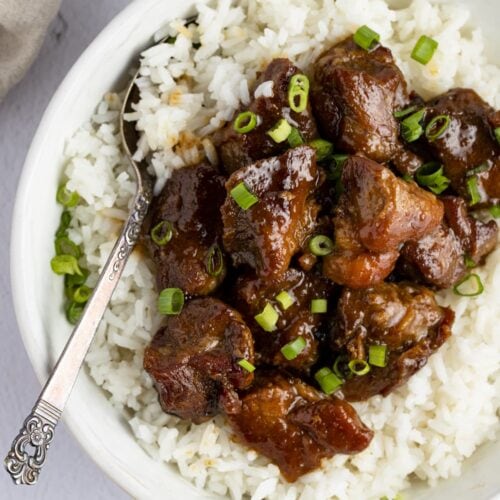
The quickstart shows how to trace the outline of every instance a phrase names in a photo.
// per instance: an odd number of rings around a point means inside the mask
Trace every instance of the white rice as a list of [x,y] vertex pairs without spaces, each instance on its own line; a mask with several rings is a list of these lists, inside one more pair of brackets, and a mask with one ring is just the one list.
[[[156,459],[173,465],[199,488],[236,499],[247,495],[253,499],[371,498],[390,497],[410,486],[411,481],[423,480],[433,484],[439,479],[460,475],[461,464],[481,443],[495,438],[500,404],[499,364],[500,354],[500,249],[496,250],[479,271],[486,291],[477,298],[461,298],[448,291],[439,294],[440,301],[456,310],[453,336],[406,385],[386,398],[376,397],[355,406],[366,424],[376,431],[369,449],[353,457],[339,455],[326,462],[322,469],[306,475],[291,486],[280,477],[278,469],[256,453],[233,442],[222,417],[196,427],[162,412],[151,381],[142,369],[143,350],[159,324],[153,275],[150,263],[136,251],[131,257],[87,358],[87,366],[96,383],[108,392],[110,403],[123,410],[139,443]],[[224,0],[198,3],[198,25],[185,29],[179,21],[171,22],[158,37],[178,34],[175,44],[151,48],[143,54],[140,83],[141,101],[130,117],[142,133],[139,156],[152,155],[152,167],[158,178],[157,191],[174,170],[206,156],[215,164],[218,156],[210,141],[196,139],[222,126],[242,103],[248,103],[256,74],[272,57],[287,56],[305,71],[320,52],[365,23],[381,34],[381,42],[391,48],[411,87],[427,98],[455,86],[472,87],[496,108],[500,107],[500,70],[484,58],[481,31],[467,25],[469,13],[459,5],[438,5],[427,0],[414,0],[407,9],[391,10],[383,0],[251,0],[236,2]],[[76,207],[69,237],[83,246],[92,286],[110,251],[127,212],[136,186],[120,148],[117,119],[120,100],[117,94],[107,94],[91,121],[80,129],[69,142],[66,149],[68,188],[79,192],[87,204]],[[408,58],[414,44],[422,32],[437,39],[441,45],[430,64],[424,67]],[[272,86],[263,84],[257,91],[265,96],[272,92]],[[202,43],[196,52],[193,43]]]

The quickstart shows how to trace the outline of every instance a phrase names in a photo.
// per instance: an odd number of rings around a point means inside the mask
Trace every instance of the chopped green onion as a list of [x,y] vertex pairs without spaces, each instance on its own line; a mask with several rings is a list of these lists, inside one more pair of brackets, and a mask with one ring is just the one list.
[[333,393],[343,384],[343,380],[331,371],[328,367],[324,367],[319,370],[315,373],[315,378],[322,390],[325,394],[329,395]]
[[305,349],[307,344],[305,339],[302,337],[297,337],[296,339],[288,343],[281,348],[281,352],[286,359],[290,361],[294,359]]
[[242,359],[237,362],[240,367],[241,367],[248,372],[251,373],[255,371],[255,366],[247,360],[246,359]]
[[324,256],[328,255],[332,252],[334,248],[334,244],[332,240],[328,236],[324,235],[317,235],[310,239],[309,244],[309,249],[312,254],[318,256]]
[[348,366],[351,372],[356,375],[361,376],[365,375],[366,374],[370,371],[370,366],[365,360],[361,359],[356,359],[349,361]]
[[169,315],[178,315],[182,310],[184,303],[184,294],[182,290],[178,288],[166,288],[161,291],[158,300],[158,310],[160,314]]
[[239,182],[230,192],[231,196],[235,201],[243,210],[247,210],[251,207],[258,202],[258,197],[249,191],[244,182]]
[[207,258],[206,263],[207,272],[211,276],[215,277],[219,276],[222,272],[224,268],[224,260],[223,256],[222,251],[218,244],[215,244],[210,247]]
[[[309,80],[307,76],[303,74],[297,74],[293,75],[290,81],[288,89],[288,99],[290,108],[296,113],[300,113],[304,111],[307,107],[309,90],[310,86]],[[280,140],[275,142],[281,142]]]
[[159,246],[163,246],[167,244],[172,238],[173,234],[173,228],[171,223],[167,220],[163,220],[157,224],[153,227],[150,234],[152,240],[155,244]]
[[91,293],[92,293],[92,289],[85,285],[83,285],[75,289],[73,294],[73,298],[74,302],[79,303],[86,303],[90,297]]
[[294,127],[292,127],[292,129],[288,137],[288,142],[291,148],[295,148],[305,143],[298,129]]
[[61,254],[71,255],[78,259],[81,255],[81,248],[66,236],[58,236],[55,241],[55,247],[56,255],[63,255]]
[[315,139],[307,144],[312,147],[316,150],[316,155],[317,161],[323,161],[331,155],[333,151],[333,144],[330,142],[323,139]]
[[74,207],[79,203],[80,197],[77,192],[72,192],[67,189],[65,184],[59,187],[57,191],[56,198],[57,202],[65,207],[69,208]]
[[368,51],[373,49],[378,43],[380,39],[380,35],[365,25],[363,25],[354,33],[353,38],[354,42],[359,46],[364,49]]
[[341,370],[339,366],[340,363],[346,361],[346,357],[342,355],[338,355],[333,365],[333,370],[334,372],[339,378],[344,379],[345,377]]
[[271,332],[276,330],[276,325],[279,318],[279,315],[271,304],[267,303],[261,313],[257,314],[254,318],[264,331]]
[[401,134],[403,138],[406,142],[413,142],[417,140],[422,135],[424,131],[420,123],[424,117],[425,113],[425,107],[407,117],[401,122]]
[[373,366],[381,367],[385,367],[387,364],[387,345],[370,345],[369,348],[369,364]]
[[464,257],[464,262],[466,267],[470,269],[476,267],[476,263],[469,255],[465,254]]
[[244,111],[246,112],[239,113],[235,119],[233,125],[234,130],[238,133],[245,134],[253,130],[257,125],[258,120],[256,114],[250,111]]
[[67,229],[69,228],[71,221],[71,214],[66,210],[64,210],[61,215],[60,222],[59,226],[56,232],[56,237],[60,237],[68,235],[67,234]]
[[84,306],[84,304],[80,304],[75,302],[70,302],[66,308],[66,315],[67,319],[70,323],[74,325],[77,323],[81,316],[83,312]]
[[313,314],[315,314],[326,313],[328,308],[328,303],[326,299],[312,299],[311,302],[310,309]]
[[[463,278],[454,286],[453,290],[455,294],[466,297],[474,297],[480,295],[484,291],[484,287],[480,278],[476,273],[470,273]],[[475,285],[475,289],[470,287]]]
[[345,161],[348,159],[349,155],[343,154],[336,154],[331,156],[335,164],[335,166],[340,167],[342,167]]
[[83,285],[88,277],[90,273],[87,269],[80,268],[81,274],[66,274],[64,278],[65,282],[65,288],[70,289]]
[[424,65],[426,65],[430,61],[438,47],[438,42],[435,40],[425,35],[422,35],[417,42],[413,49],[411,54],[411,58]]
[[414,179],[412,175],[408,174],[404,174],[402,177],[403,180],[407,182],[414,182]]
[[496,127],[494,130],[494,134],[497,142],[500,144],[500,127]]
[[488,208],[491,215],[495,218],[500,218],[500,205],[494,205]]
[[286,310],[294,304],[294,299],[287,291],[283,290],[275,297],[275,299],[280,305],[283,310]]
[[271,129],[266,132],[273,140],[273,141],[277,143],[281,143],[285,141],[289,136],[292,130],[291,125],[282,117]]
[[466,182],[467,188],[470,198],[470,203],[469,203],[471,206],[476,204],[480,202],[481,200],[481,195],[479,191],[477,180],[477,176],[474,175],[474,176],[467,178]]
[[53,258],[52,259],[50,264],[53,272],[59,275],[74,274],[82,274],[82,273],[79,267],[77,259],[72,255],[58,255]]
[[420,167],[417,171],[415,177],[418,184],[427,188],[437,195],[446,190],[450,183],[450,181],[447,177],[443,175],[443,166],[437,162],[428,162]]
[[442,136],[448,127],[451,121],[450,117],[447,115],[438,115],[431,119],[427,125],[425,129],[425,135],[430,143]]
[[343,165],[347,159],[349,155],[340,154],[336,154],[332,156],[333,161],[327,174],[327,178],[331,181],[335,183],[335,190],[337,195],[340,195],[343,191],[343,187],[341,181],[342,171]]
[[404,109],[399,110],[394,112],[393,115],[396,118],[401,118],[406,116],[412,113],[418,109],[418,107],[417,105],[413,105],[409,107]]

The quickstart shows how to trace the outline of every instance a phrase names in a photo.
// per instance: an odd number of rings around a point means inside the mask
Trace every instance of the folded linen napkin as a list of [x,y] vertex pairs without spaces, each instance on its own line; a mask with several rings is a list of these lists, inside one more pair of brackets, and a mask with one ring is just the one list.
[[0,0],[0,101],[8,90],[21,79],[36,56],[42,44],[48,26],[59,8],[60,0]]

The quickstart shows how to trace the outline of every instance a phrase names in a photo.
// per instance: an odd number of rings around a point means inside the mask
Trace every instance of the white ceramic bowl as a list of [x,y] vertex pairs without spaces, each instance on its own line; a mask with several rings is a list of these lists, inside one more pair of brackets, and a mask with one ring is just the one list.
[[[81,56],[58,89],[45,113],[28,154],[19,186],[14,214],[11,254],[12,289],[19,327],[27,350],[39,379],[45,382],[48,373],[70,332],[70,328],[62,312],[63,291],[61,281],[53,275],[48,264],[53,254],[53,235],[59,219],[59,209],[54,201],[63,162],[63,149],[65,142],[79,126],[89,118],[104,93],[117,87],[130,64],[142,49],[150,43],[152,34],[170,19],[189,15],[194,0],[136,0],[111,22]],[[119,485],[136,498],[190,499],[210,497],[196,489],[171,468],[153,461],[137,444],[125,421],[106,400],[104,395],[87,374],[82,371],[63,418],[84,449]],[[434,489],[421,488],[412,490],[411,498],[482,500],[491,498],[500,491],[500,443],[484,446],[468,460],[461,477],[442,482]],[[490,55],[500,64],[500,52],[493,50],[500,45],[500,35],[495,24],[500,15],[500,3],[496,0],[469,0],[476,23],[482,26],[489,41]]]

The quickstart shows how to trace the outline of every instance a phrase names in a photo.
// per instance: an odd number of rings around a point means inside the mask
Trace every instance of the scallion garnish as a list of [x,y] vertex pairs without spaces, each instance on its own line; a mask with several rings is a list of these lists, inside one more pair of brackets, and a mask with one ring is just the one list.
[[69,208],[74,207],[79,203],[80,197],[77,192],[68,191],[65,184],[59,187],[57,191],[56,198],[57,202],[65,207]]
[[315,373],[314,377],[320,386],[322,390],[325,394],[329,395],[333,393],[343,384],[343,380],[334,373],[327,367],[323,367]]
[[457,282],[453,289],[454,293],[461,296],[468,297],[474,297],[480,295],[484,291],[484,287],[480,278],[478,274],[474,273],[470,273],[463,278]]
[[466,182],[467,190],[469,194],[470,200],[469,205],[475,205],[481,201],[481,195],[479,191],[477,176],[473,174],[473,176],[467,178]]
[[421,125],[421,121],[422,121],[425,115],[426,110],[423,108],[407,117],[401,121],[401,134],[403,138],[406,142],[413,142],[417,140],[422,135],[424,131]]
[[293,305],[294,301],[294,299],[287,291],[283,290],[275,297],[275,299],[280,305],[283,310],[286,310]]
[[500,127],[496,127],[494,130],[494,134],[497,142],[500,144]]
[[272,332],[272,331],[276,330],[276,326],[279,316],[277,312],[271,304],[267,303],[262,312],[254,316],[255,321],[260,325],[262,329],[268,332]]
[[305,348],[307,344],[305,339],[302,337],[297,337],[296,339],[290,342],[283,346],[280,350],[283,355],[286,359],[290,361],[296,358]]
[[247,210],[251,207],[258,202],[258,197],[253,194],[246,186],[244,182],[241,182],[231,189],[230,193],[232,197],[235,201],[243,210]]
[[369,364],[373,366],[380,367],[385,367],[387,363],[387,345],[370,345],[369,348]]
[[210,247],[207,257],[206,262],[206,268],[209,275],[215,277],[219,276],[222,272],[224,268],[224,260],[223,256],[222,251],[218,244],[215,244]]
[[255,371],[255,366],[247,360],[246,359],[242,359],[237,362],[240,367],[241,367],[248,372],[251,373]]
[[71,221],[71,214],[66,210],[64,210],[61,215],[60,222],[59,226],[56,232],[56,238],[59,237],[66,236],[67,234],[67,229],[69,228]]
[[440,194],[448,188],[450,181],[447,177],[443,175],[443,166],[437,162],[429,162],[419,167],[415,175],[415,179],[420,186],[426,187],[436,195]]
[[488,208],[491,215],[495,218],[500,218],[500,205],[494,205]]
[[307,144],[312,147],[316,150],[316,157],[317,161],[322,161],[328,158],[333,152],[333,144],[330,142],[323,139],[315,139]]
[[67,274],[64,276],[65,288],[70,289],[83,285],[88,277],[90,273],[87,269],[80,268],[81,274]]
[[404,109],[399,110],[394,112],[393,115],[396,118],[402,118],[414,112],[418,109],[418,106],[417,105],[413,105],[409,107]]
[[78,321],[83,313],[84,305],[76,302],[71,302],[67,305],[66,310],[66,317],[70,324],[71,324],[75,325]]
[[246,112],[239,113],[235,119],[233,125],[234,130],[238,133],[245,134],[253,130],[257,125],[258,120],[256,114],[250,111],[244,111]]
[[354,33],[353,38],[354,42],[363,49],[368,51],[371,50],[377,46],[380,39],[380,35],[365,25],[363,25]]
[[[310,86],[309,80],[307,76],[303,74],[296,74],[291,77],[288,89],[288,100],[290,108],[295,112],[300,113],[304,111],[307,107],[309,90]],[[281,142],[280,140],[275,142]]]
[[319,256],[324,256],[328,255],[332,252],[334,248],[334,244],[332,240],[328,236],[324,235],[317,235],[310,239],[308,244],[310,252],[314,255]]
[[340,368],[340,363],[346,361],[346,357],[342,355],[338,355],[333,365],[333,370],[334,372],[339,378],[344,379],[345,377]]
[[404,174],[402,177],[403,180],[407,182],[414,182],[414,179],[412,175],[408,174]]
[[361,359],[356,359],[349,361],[348,366],[351,372],[354,374],[358,376],[362,376],[366,374],[370,371],[370,366],[365,360]]
[[435,52],[438,47],[438,42],[435,40],[425,35],[422,35],[417,42],[413,49],[411,53],[411,58],[424,65],[426,65],[432,58]]
[[425,129],[425,135],[430,143],[442,136],[448,127],[451,121],[450,117],[447,115],[438,115],[431,119],[427,125]]
[[291,148],[295,148],[305,143],[298,129],[294,127],[292,127],[292,129],[288,137],[288,142]]
[[77,245],[70,239],[66,236],[60,236],[55,238],[55,249],[56,255],[61,255],[65,254],[74,256],[77,260],[81,255],[81,248]]
[[54,273],[59,275],[74,274],[83,274],[79,267],[77,259],[72,255],[64,255],[58,255],[52,258],[51,263],[51,267]]
[[315,314],[319,314],[326,313],[328,308],[328,303],[326,299],[322,299],[318,298],[319,299],[312,299],[311,302],[310,307],[311,313]]
[[73,298],[74,302],[79,303],[86,303],[90,297],[91,293],[92,293],[92,289],[85,285],[83,285],[76,288],[76,289],[73,293]]
[[178,315],[182,310],[184,303],[184,294],[182,290],[178,288],[166,288],[161,291],[158,298],[158,310],[160,314],[169,315]]
[[291,133],[292,129],[291,125],[282,117],[271,129],[266,132],[273,140],[273,141],[277,143],[281,143],[285,141]]
[[470,269],[476,267],[476,263],[468,254],[464,254],[464,263],[466,267]]
[[154,226],[151,231],[150,235],[152,240],[155,244],[159,246],[163,246],[167,244],[172,238],[173,234],[173,228],[171,223],[167,220],[163,220]]

